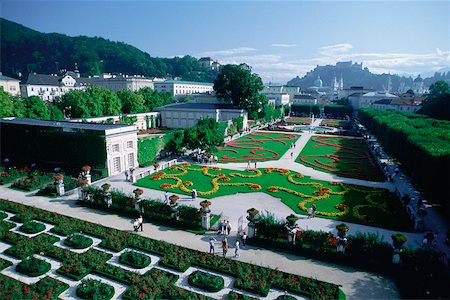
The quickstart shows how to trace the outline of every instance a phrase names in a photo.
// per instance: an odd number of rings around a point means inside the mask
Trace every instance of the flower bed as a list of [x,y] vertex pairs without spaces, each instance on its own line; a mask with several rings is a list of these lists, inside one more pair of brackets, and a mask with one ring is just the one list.
[[7,169],[3,167],[1,167],[0,170],[0,185],[7,184],[17,179],[22,177],[26,177],[27,173],[26,170],[13,168],[9,168]]
[[29,276],[32,277],[36,277],[42,275],[46,273],[51,269],[51,265],[48,263],[44,261],[31,256],[21,261],[16,267],[16,271]]
[[[323,296],[329,299],[338,299],[338,286],[328,283],[312,279],[308,281],[302,278],[303,285],[295,285],[287,283],[290,274],[267,268],[212,255],[140,236],[135,234],[130,234],[89,222],[79,220],[0,199],[0,209],[28,214],[31,219],[37,219],[57,225],[69,224],[70,228],[74,228],[95,236],[106,239],[112,236],[121,237],[121,242],[126,246],[162,255],[162,264],[180,270],[184,270],[191,265],[195,265],[210,269],[236,277],[242,281],[239,286],[263,296],[271,287],[282,289],[300,294],[311,293],[314,297]],[[193,299],[200,299],[204,296],[172,286],[176,276],[165,271],[152,269],[147,273],[142,275],[107,264],[106,261],[113,256],[95,249],[91,249],[81,254],[71,252],[53,245],[48,237],[42,238],[46,234],[42,234],[26,241],[32,246],[30,251],[35,253],[44,252],[46,256],[50,256],[62,262],[62,266],[56,271],[60,274],[78,280],[90,272],[95,272],[113,279],[130,285],[123,298],[137,298],[145,296],[150,298]],[[17,234],[10,234],[8,241],[16,246],[19,242]]]
[[78,249],[84,249],[89,247],[93,244],[93,240],[91,238],[83,236],[84,235],[78,234],[71,234],[73,235],[69,235],[64,241],[64,244],[73,248]]
[[23,224],[19,229],[24,232],[30,234],[34,234],[42,231],[46,229],[46,227],[44,224],[32,221],[31,221]]
[[211,292],[217,292],[223,289],[224,287],[224,279],[221,277],[210,274],[200,271],[196,271],[192,273],[191,273],[188,278],[188,283],[192,286]]
[[111,286],[98,280],[88,279],[83,281],[77,286],[76,293],[77,296],[83,299],[90,299],[107,300],[111,299],[114,295],[114,287]]
[[123,253],[122,253],[119,259],[120,263],[122,263],[138,269],[147,267],[151,262],[151,258],[149,256],[133,251],[127,251]]
[[46,173],[34,172],[27,177],[29,178],[24,179],[20,179],[11,185],[11,188],[13,188],[25,191],[31,191],[36,190],[44,186],[49,183],[54,181],[54,177],[53,179],[54,174],[52,173]]

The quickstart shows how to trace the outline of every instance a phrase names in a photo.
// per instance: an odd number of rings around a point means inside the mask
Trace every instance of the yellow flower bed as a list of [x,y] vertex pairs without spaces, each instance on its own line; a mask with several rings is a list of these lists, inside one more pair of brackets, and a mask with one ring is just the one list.
[[253,172],[256,174],[252,175],[247,175],[239,173],[233,172],[232,172],[228,175],[231,177],[237,176],[243,178],[254,178],[259,177],[263,174],[262,173],[259,169],[251,169],[246,172]]
[[[289,175],[287,178],[288,181],[296,185],[304,185],[304,186],[308,185],[316,188],[320,188],[323,187],[323,184],[311,182],[299,182],[294,180],[294,177],[301,178],[303,178],[303,175],[299,174],[292,174],[294,175]],[[301,177],[299,176],[296,175],[301,175]]]

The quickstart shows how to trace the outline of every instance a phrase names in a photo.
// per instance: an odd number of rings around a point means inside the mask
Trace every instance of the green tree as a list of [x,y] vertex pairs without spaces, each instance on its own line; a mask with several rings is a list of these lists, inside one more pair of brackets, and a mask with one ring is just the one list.
[[25,115],[27,118],[38,119],[42,119],[46,120],[50,119],[50,113],[46,105],[42,99],[40,97],[36,96],[32,96],[27,98],[26,98],[24,102],[25,106]]
[[13,97],[12,102],[13,100],[14,112],[14,116],[20,118],[24,118],[26,113],[26,109],[24,100],[20,97]]
[[61,101],[57,104],[60,109],[67,112],[71,118],[87,118],[92,116],[90,108],[88,102],[87,95],[84,91],[76,90],[71,90],[63,95]]
[[349,104],[349,99],[347,97],[343,97],[338,100],[337,101],[337,105],[339,105],[348,106]]
[[10,117],[14,116],[14,105],[10,95],[2,90],[0,90],[0,118],[6,117]]
[[125,113],[133,113],[144,112],[145,110],[144,99],[142,95],[138,93],[135,93],[129,90],[124,89],[117,92],[117,95],[120,99],[122,103],[122,112]]
[[222,135],[218,134],[219,130],[219,124],[215,120],[210,118],[208,118],[199,120],[197,125],[186,130],[184,137],[184,142],[187,148],[193,150],[197,149],[204,150],[208,152],[216,152],[218,146],[222,146],[224,137]]
[[179,131],[175,132],[167,143],[165,149],[168,151],[176,152],[180,152],[183,150],[184,144],[184,131]]
[[152,111],[154,108],[166,105],[174,102],[174,100],[171,94],[167,92],[159,92],[155,91],[150,88],[147,88],[149,87],[138,90],[137,93],[138,94],[142,95],[145,103],[145,107],[148,111]]
[[64,120],[64,115],[60,109],[55,105],[54,104],[50,104],[49,107],[50,119],[53,120]]
[[256,74],[252,74],[250,68],[244,64],[238,65],[230,65],[232,64],[224,66],[214,81],[214,89],[219,99],[232,102],[235,105],[246,110],[251,117],[255,116],[263,107],[267,100],[265,96],[258,94],[263,88],[263,84],[261,78]]
[[108,89],[101,87],[93,87],[89,87],[86,91],[89,101],[89,105],[91,105],[91,116],[110,115],[116,115],[121,113],[122,106],[121,101],[117,95],[112,91]]
[[438,81],[430,86],[426,101],[424,102],[422,108],[417,112],[419,113],[427,115],[434,118],[441,119],[450,120],[450,89],[448,84],[444,81]]

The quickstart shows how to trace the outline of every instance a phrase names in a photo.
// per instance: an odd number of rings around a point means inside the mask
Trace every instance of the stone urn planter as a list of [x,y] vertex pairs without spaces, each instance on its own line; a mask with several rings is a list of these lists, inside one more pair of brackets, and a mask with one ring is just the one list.
[[56,191],[59,196],[63,196],[65,193],[64,183],[63,178],[64,180],[64,175],[62,174],[56,174],[55,176],[54,174],[55,183],[54,183],[56,190]]
[[408,238],[406,235],[400,233],[396,233],[391,236],[393,243],[393,250],[392,263],[395,264],[399,264],[401,263],[401,259],[400,254],[401,253],[405,243],[407,242]]
[[296,234],[299,229],[296,226],[296,222],[299,218],[296,215],[292,214],[286,217],[286,222],[285,227],[287,231],[288,241],[288,243],[292,243],[295,244],[295,240]]
[[135,201],[136,199],[135,206],[135,210],[139,212],[139,213],[143,213],[141,206],[141,195],[145,192],[141,189],[137,188],[138,189],[133,190],[133,194],[135,195]]
[[249,220],[248,229],[248,238],[252,238],[252,237],[256,236],[256,223],[258,222],[259,216],[259,212],[258,210],[254,208],[251,208],[247,210],[248,215],[247,218],[248,222]]
[[201,206],[200,210],[202,215],[202,227],[207,230],[211,229],[210,228],[210,213],[211,211],[209,207],[212,203],[208,200],[205,200],[200,202],[200,206]]
[[84,165],[81,169],[82,172],[81,172],[83,179],[85,179],[87,180],[87,184],[90,185],[92,183],[91,178],[90,169],[91,171],[91,166],[87,165]]
[[108,183],[106,183],[101,186],[103,193],[104,201],[108,208],[110,208],[112,204],[112,196],[110,191],[111,185]]
[[177,201],[178,201],[180,197],[176,195],[171,195],[169,198],[170,204],[169,204],[171,208],[171,215],[172,219],[178,220],[178,205]]
[[347,224],[343,223],[341,223],[335,226],[338,231],[337,244],[337,252],[341,253],[345,253],[345,249],[347,244],[347,240],[346,235],[350,228]]

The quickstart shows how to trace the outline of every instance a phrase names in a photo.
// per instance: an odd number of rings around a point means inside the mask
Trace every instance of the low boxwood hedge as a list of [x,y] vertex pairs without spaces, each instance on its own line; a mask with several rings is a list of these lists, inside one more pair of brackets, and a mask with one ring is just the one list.
[[34,234],[42,231],[46,229],[46,227],[44,224],[32,221],[30,221],[25,223],[19,228],[19,229],[24,232],[30,234]]
[[122,253],[119,258],[119,262],[130,266],[134,268],[138,268],[138,269],[147,267],[151,262],[151,258],[148,256],[144,254],[133,251],[127,251],[123,253]]
[[84,280],[77,286],[76,293],[77,296],[83,299],[106,300],[111,299],[114,295],[114,287],[111,286],[98,280],[88,279]]
[[42,275],[46,273],[51,269],[51,265],[48,263],[42,260],[36,258],[32,256],[29,257],[21,261],[16,267],[16,271],[29,276],[32,277],[36,277]]
[[191,273],[188,278],[188,283],[192,286],[211,292],[217,292],[223,289],[224,287],[224,279],[220,276],[218,276],[210,274],[200,271],[196,271],[192,273]]
[[69,235],[64,241],[64,244],[73,248],[78,249],[84,249],[91,246],[93,244],[93,240],[91,238],[83,236],[83,235],[74,233],[76,234],[74,234]]

